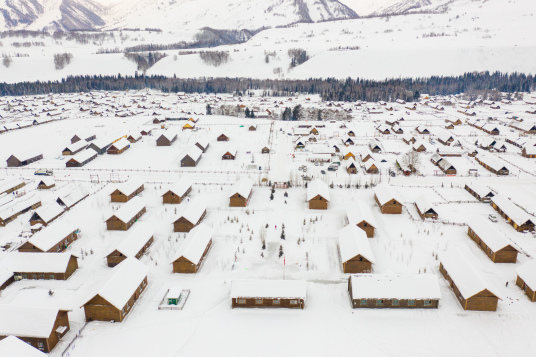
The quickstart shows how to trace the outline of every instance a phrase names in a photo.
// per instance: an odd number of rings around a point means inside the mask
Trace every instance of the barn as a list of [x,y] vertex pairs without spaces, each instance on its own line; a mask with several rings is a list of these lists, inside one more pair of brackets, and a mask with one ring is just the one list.
[[4,253],[4,259],[2,263],[15,273],[15,279],[44,280],[67,280],[78,268],[77,257],[69,253],[29,252],[27,253],[15,252]]
[[245,308],[295,308],[302,309],[305,307],[306,295],[306,281],[300,280],[240,280],[232,282],[231,291],[231,302],[232,308],[240,307]]
[[96,295],[93,296],[82,305],[85,310],[85,321],[107,321],[122,322],[130,312],[139,298],[147,286],[147,278],[148,268],[137,259],[131,257],[126,259],[113,269],[110,277],[99,289]]
[[28,151],[10,155],[6,161],[7,163],[7,167],[18,167],[25,166],[29,164],[43,159],[43,154],[35,150],[31,150],[33,151]]
[[376,274],[354,274],[349,277],[348,282],[348,289],[352,306],[354,308],[404,308],[409,309],[422,308],[429,309],[438,308],[441,294],[437,277],[433,274],[416,274],[398,275]]
[[[439,270],[450,286],[459,302],[464,310],[485,311],[496,311],[498,303],[499,297],[495,289],[476,269],[469,259],[464,253],[457,249],[452,249],[440,256],[440,265]],[[470,259],[475,261],[475,258]]]
[[361,229],[354,225],[348,225],[338,231],[339,250],[341,258],[343,273],[372,273],[372,264],[374,264],[374,257],[366,233]]
[[438,215],[436,207],[431,203],[429,201],[427,197],[423,195],[422,195],[417,198],[415,202],[415,206],[419,215],[423,221],[428,218],[433,219],[438,219]]
[[378,185],[374,188],[375,198],[376,203],[379,205],[382,214],[402,214],[402,208],[404,205],[397,191],[391,186],[384,182]]
[[368,238],[372,238],[375,234],[375,230],[378,226],[373,216],[369,206],[365,205],[362,201],[356,201],[358,202],[353,202],[347,206],[346,211],[346,222],[347,224],[356,226],[366,232]]
[[61,252],[65,251],[70,244],[77,240],[80,232],[76,226],[70,222],[64,219],[63,219],[55,223],[40,231],[34,235],[17,249],[20,252],[42,252],[40,253],[49,252],[47,253]]
[[162,195],[164,204],[180,204],[192,190],[192,183],[190,179],[183,177],[177,182],[172,186]]
[[108,148],[107,153],[111,155],[117,155],[121,154],[130,148],[130,146],[131,142],[127,139],[125,138],[121,138],[121,139],[115,142]]
[[183,242],[174,256],[171,261],[173,268],[173,273],[190,273],[194,274],[198,272],[212,244],[212,240],[213,230],[205,224],[201,223],[190,231],[187,238]]
[[521,209],[505,196],[501,194],[497,194],[491,198],[491,206],[511,225],[519,232],[528,231],[534,231],[534,224],[530,215]]
[[72,167],[82,167],[96,158],[97,158],[98,154],[96,151],[87,149],[80,152],[74,155],[66,162],[66,166],[67,168]]
[[199,225],[206,215],[206,202],[198,198],[187,205],[183,208],[181,213],[178,216],[173,222],[174,232],[188,232],[196,226]]
[[85,140],[81,140],[77,142],[76,143],[67,145],[62,151],[62,155],[74,155],[79,152],[87,148],[88,144]]
[[252,193],[253,186],[253,182],[249,177],[244,177],[237,181],[229,193],[229,207],[246,207],[250,200]]
[[40,225],[46,226],[64,213],[64,208],[54,201],[47,204],[36,209],[30,218],[30,224],[33,226],[37,224],[42,224]]
[[329,188],[327,184],[319,179],[315,179],[308,184],[307,191],[307,200],[309,209],[320,209],[325,210],[328,208],[328,204],[330,200]]
[[531,261],[522,265],[516,269],[517,277],[516,281],[516,285],[520,287],[524,292],[527,296],[528,299],[532,302],[536,302],[536,259],[532,259]]
[[142,215],[146,213],[146,203],[142,198],[138,197],[134,197],[113,214],[106,220],[107,230],[120,230],[125,231],[129,229]]
[[147,223],[141,222],[137,227],[133,229],[123,241],[106,256],[108,267],[114,267],[126,259],[132,257],[140,259],[154,241],[154,229],[149,225]]
[[489,202],[491,199],[495,194],[487,187],[480,184],[476,182],[472,183],[466,183],[464,188],[467,191],[476,198],[480,201],[485,202]]
[[202,156],[203,151],[198,146],[194,145],[193,145],[185,151],[180,161],[181,163],[181,167],[196,167],[200,160]]
[[495,263],[516,263],[518,251],[516,248],[505,235],[500,232],[490,223],[485,219],[479,216],[475,216],[468,223],[468,235],[491,260]]
[[115,190],[110,194],[111,198],[111,202],[127,202],[141,193],[144,189],[144,182],[134,179],[129,180],[129,181],[119,184]]
[[[0,355],[7,357],[20,357],[39,356],[31,351],[23,352],[29,354],[3,354],[2,351],[4,344],[15,337],[23,341],[22,344],[27,344],[42,352],[47,353],[51,352],[61,339],[70,329],[68,311],[55,308],[27,306],[8,304],[2,304],[0,307],[0,346]],[[22,346],[19,351],[23,351]]]
[[157,146],[171,146],[173,142],[177,140],[177,134],[172,132],[168,130],[166,130],[157,138],[156,143]]

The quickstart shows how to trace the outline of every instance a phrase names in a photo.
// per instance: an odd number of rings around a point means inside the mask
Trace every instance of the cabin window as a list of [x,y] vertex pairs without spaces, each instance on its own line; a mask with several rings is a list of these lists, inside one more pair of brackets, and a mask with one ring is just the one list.
[[297,305],[298,304],[298,300],[290,300],[290,304],[293,305]]
[[377,306],[383,306],[384,302],[383,300],[377,300],[376,303]]
[[431,306],[432,305],[431,300],[424,300],[424,306]]
[[32,277],[33,279],[37,279],[37,274],[33,274]]
[[246,299],[238,299],[238,304],[246,304]]
[[395,306],[399,306],[400,304],[399,300],[397,299],[393,299],[392,301],[392,305]]
[[44,343],[42,342],[38,342],[38,347],[40,350],[44,350]]
[[39,279],[43,279],[44,280],[45,279],[45,275],[44,274],[40,274],[39,277]]
[[22,278],[25,279],[27,279],[27,274],[22,274]]
[[393,204],[397,204],[398,203],[394,200],[393,199]]
[[415,300],[408,300],[408,306],[415,306]]
[[361,299],[360,304],[362,306],[366,306],[368,303],[367,299]]
[[263,303],[263,299],[256,299],[255,302],[255,304],[260,305],[264,304]]
[[49,276],[49,280],[55,280],[55,275],[54,274],[50,274]]
[[278,299],[273,300],[273,305],[280,305],[280,300]]

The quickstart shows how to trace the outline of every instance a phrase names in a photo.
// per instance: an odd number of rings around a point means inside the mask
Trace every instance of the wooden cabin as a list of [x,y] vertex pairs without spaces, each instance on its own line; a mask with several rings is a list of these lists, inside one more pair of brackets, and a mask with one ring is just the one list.
[[110,194],[111,202],[127,202],[138,195],[144,191],[144,183],[134,179],[129,180],[129,181],[119,184],[115,190]]
[[18,167],[25,166],[32,163],[43,159],[43,154],[36,151],[28,151],[23,153],[12,154],[6,161],[7,163],[7,167]]
[[41,199],[37,196],[33,194],[29,195],[26,195],[13,201],[15,202],[8,207],[3,209],[0,206],[0,227],[5,227],[9,223],[15,220],[18,216],[31,210],[31,209],[35,209],[41,206]]
[[401,200],[397,191],[392,187],[386,183],[381,183],[374,188],[375,198],[376,203],[379,205],[382,214],[402,214],[402,208],[404,205]]
[[253,124],[249,126],[248,131],[256,131],[257,129],[257,125],[255,124]]
[[518,251],[506,236],[500,232],[490,223],[486,219],[477,216],[470,220],[467,234],[494,263],[516,263]]
[[11,252],[6,254],[10,254],[5,258],[4,263],[14,272],[15,280],[25,279],[32,280],[67,280],[78,268],[77,256],[67,253],[31,252]]
[[316,209],[327,210],[330,199],[329,188],[327,184],[319,179],[315,179],[308,184],[307,191],[307,200],[309,209]]
[[63,206],[68,210],[84,199],[90,195],[87,189],[84,184],[80,184],[76,186],[76,187],[69,191],[63,190],[59,193],[56,202]]
[[521,154],[523,157],[528,158],[536,158],[536,146],[528,145],[524,147],[523,148]]
[[165,131],[157,138],[156,143],[157,146],[170,146],[175,142],[177,138],[177,134],[169,131]]
[[0,182],[0,195],[5,194],[3,193],[8,194],[12,193],[25,186],[26,182],[19,178],[15,178],[11,179],[8,178]]
[[61,220],[36,233],[27,241],[20,246],[17,250],[20,252],[27,252],[42,253],[46,252],[50,253],[59,252],[64,252],[76,239],[77,241],[80,232],[78,228],[67,220]]
[[84,141],[88,142],[92,141],[96,139],[96,134],[92,133],[76,133],[71,139],[71,144],[73,144],[79,141]]
[[225,142],[229,141],[229,137],[224,134],[222,134],[217,137],[217,141],[225,141]]
[[[11,304],[2,304],[0,307],[0,344],[3,344],[14,338],[18,338],[22,345],[26,345],[31,350],[23,352],[25,354],[12,354],[13,350],[4,356],[0,347],[0,354],[4,357],[23,357],[38,356],[41,352],[45,353],[50,353],[70,329],[68,311],[55,308],[27,306],[22,306]],[[24,350],[21,346],[19,352]],[[32,347],[38,350],[38,351],[33,350]]]
[[207,138],[203,137],[203,138],[198,139],[195,144],[195,145],[201,149],[203,153],[207,153],[206,152],[208,149],[209,145],[209,141]]
[[361,229],[354,225],[348,225],[338,231],[339,248],[341,259],[343,273],[372,273],[372,264],[374,264],[374,258],[366,233]]
[[429,219],[438,219],[438,215],[437,210],[434,205],[430,203],[426,196],[422,195],[417,198],[415,202],[415,206],[419,215],[423,221],[428,218]]
[[237,151],[235,148],[231,148],[233,149],[228,149],[225,151],[224,152],[222,156],[222,160],[234,160],[236,159]]
[[113,214],[106,220],[107,230],[120,230],[125,231],[129,229],[142,215],[146,213],[146,203],[142,198],[138,197],[134,197]]
[[90,143],[87,148],[90,149],[94,150],[98,155],[102,155],[106,153],[108,149],[112,144],[112,140],[103,138],[102,139],[98,139]]
[[528,299],[532,302],[536,302],[536,259],[532,259],[531,261],[522,265],[516,269],[517,277],[516,281],[516,285],[520,287],[524,292]]
[[358,171],[357,166],[357,165],[354,159],[349,159],[351,160],[347,160],[345,166],[346,164],[346,170],[348,174],[357,174]]
[[247,177],[244,177],[238,181],[237,181],[229,193],[229,207],[246,207],[248,204],[251,198],[253,186],[253,181]]
[[369,160],[365,162],[364,163],[365,172],[371,174],[378,174],[379,172],[379,170],[374,160]]
[[266,146],[265,146],[261,149],[261,153],[264,154],[268,154],[270,153],[270,149]]
[[476,198],[480,201],[485,202],[490,202],[491,198],[493,198],[495,194],[488,188],[480,184],[475,182],[476,183],[466,183],[464,188],[467,191]]
[[213,230],[205,224],[201,223],[190,231],[187,238],[182,243],[179,249],[171,261],[173,268],[173,273],[187,273],[194,274],[198,272],[212,244],[212,240]]
[[206,204],[203,200],[197,199],[188,204],[182,211],[179,215],[173,222],[174,232],[188,232],[196,226],[199,225],[206,215]]
[[415,309],[417,308],[430,309],[438,308],[441,294],[437,277],[433,274],[392,275],[390,274],[354,274],[349,277],[348,284],[348,290],[351,302],[353,308],[394,308]]
[[378,226],[370,210],[370,208],[361,201],[356,201],[358,202],[354,202],[346,208],[346,223],[357,227],[363,230],[366,234],[368,238],[372,238],[375,234],[375,230]]
[[527,231],[534,231],[534,224],[530,215],[517,206],[510,200],[505,196],[501,194],[497,194],[491,198],[491,206],[515,229],[520,232]]
[[68,160],[67,159],[66,166],[67,168],[72,167],[82,167],[84,166],[98,157],[98,153],[97,152],[93,150],[88,149],[80,152],[74,155]]
[[152,129],[150,128],[144,128],[140,130],[140,134],[143,136],[151,135],[152,133]]
[[140,223],[122,242],[107,255],[107,263],[109,267],[114,267],[126,259],[132,257],[140,259],[154,241],[154,229],[146,223]]
[[108,148],[107,153],[111,155],[117,155],[121,154],[130,148],[130,146],[131,142],[125,138],[123,138],[115,142]]
[[84,139],[73,144],[71,144],[65,147],[62,151],[62,155],[66,156],[67,155],[74,155],[79,152],[87,148],[88,144]]
[[131,143],[135,143],[142,139],[142,134],[140,133],[131,133],[129,134],[128,135],[126,139]]
[[302,309],[305,307],[306,295],[306,281],[300,280],[243,280],[232,282],[231,291],[231,302],[232,308],[291,308]]
[[110,278],[101,286],[96,294],[82,305],[84,309],[86,321],[107,321],[122,322],[130,312],[141,295],[147,286],[147,277],[148,269],[145,265],[135,258],[131,257],[126,259],[116,267],[112,269]]
[[198,146],[194,145],[187,149],[180,161],[181,163],[181,167],[196,167],[200,160],[202,156],[203,151]]
[[183,177],[171,187],[162,195],[163,199],[163,204],[180,204],[192,190],[192,183],[187,177]]
[[484,154],[480,153],[474,157],[478,163],[489,171],[497,175],[509,175],[509,170],[501,160],[493,156]]
[[30,218],[30,224],[33,226],[37,224],[42,224],[40,225],[46,226],[56,219],[64,213],[64,208],[54,201],[46,205],[40,207],[36,209]]
[[440,265],[439,270],[450,286],[459,302],[464,310],[485,311],[496,311],[499,299],[499,295],[495,292],[495,288],[477,271],[472,262],[475,258],[469,259],[467,255],[457,249],[453,249],[443,254],[440,258]]

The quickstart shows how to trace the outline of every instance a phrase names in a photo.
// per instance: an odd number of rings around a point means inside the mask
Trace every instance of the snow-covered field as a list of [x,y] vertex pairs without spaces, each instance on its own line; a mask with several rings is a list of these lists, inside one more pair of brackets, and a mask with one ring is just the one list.
[[[49,355],[54,356],[203,356],[207,355],[262,356],[321,356],[362,352],[378,356],[437,356],[528,355],[536,346],[531,336],[536,319],[536,307],[515,284],[515,269],[536,256],[536,242],[532,233],[519,233],[499,216],[494,226],[521,250],[516,264],[493,264],[467,235],[467,225],[471,218],[496,213],[489,204],[480,202],[463,189],[465,182],[477,182],[507,196],[531,215],[536,213],[536,161],[520,156],[521,149],[506,142],[506,152],[488,152],[511,170],[508,176],[495,176],[467,155],[476,148],[475,142],[490,136],[464,122],[469,118],[458,112],[458,98],[441,113],[420,102],[416,111],[408,111],[403,104],[389,103],[395,110],[370,115],[367,109],[379,103],[322,103],[315,97],[275,98],[192,95],[166,95],[156,92],[116,92],[16,98],[3,98],[0,127],[32,120],[43,110],[59,109],[61,120],[0,133],[0,181],[20,176],[28,183],[17,194],[37,194],[44,204],[54,201],[59,194],[83,182],[91,194],[57,220],[69,220],[80,227],[81,237],[66,250],[79,257],[79,270],[67,281],[16,281],[1,293],[0,304],[68,308],[71,330]],[[109,194],[117,187],[117,182],[138,178],[147,184],[140,196],[148,202],[147,212],[140,220],[155,228],[155,241],[140,261],[149,268],[149,286],[122,323],[85,322],[82,305],[111,273],[105,258],[129,233],[107,230],[104,221],[123,203],[111,203]],[[347,288],[348,274],[342,274],[337,231],[345,226],[345,208],[360,201],[370,208],[378,226],[375,237],[369,240],[375,259],[373,274],[437,274],[442,296],[438,310],[351,309]],[[170,261],[188,234],[174,233],[172,223],[184,206],[163,205],[161,196],[172,183],[184,176],[195,182],[188,200],[204,200],[208,208],[204,222],[214,229],[213,244],[197,275],[173,274]],[[439,271],[437,255],[457,246],[475,256],[475,266],[495,287],[501,298],[496,312],[464,311]],[[230,282],[243,278],[306,280],[307,298],[304,310],[231,309]],[[67,168],[61,152],[76,132],[95,133],[98,140],[139,132],[141,128],[153,128],[152,135],[145,136],[120,155],[100,155],[81,169]],[[223,104],[271,109],[276,117],[285,106],[301,105],[305,108],[337,108],[350,114],[350,121],[286,121],[237,117],[203,114],[207,103],[216,108]],[[514,123],[511,117],[516,114],[530,121],[529,104],[516,100],[495,110],[484,104],[475,105],[476,117],[501,128],[496,140],[527,138],[505,125]],[[444,147],[437,139],[446,119],[465,121],[449,131],[463,156],[447,158],[458,170],[457,176],[444,176],[430,161],[433,152]],[[382,215],[369,185],[387,181],[397,188],[405,205],[402,215]],[[307,209],[304,175],[320,178],[331,186],[329,209],[325,211]],[[330,160],[341,162],[341,167],[334,172],[309,160],[333,145],[355,153],[358,175],[350,175],[344,169],[345,162],[336,153]],[[411,135],[429,144],[429,150],[420,155],[419,175],[403,176],[395,165],[412,148],[401,139]],[[0,247],[11,242],[11,251],[28,238],[30,211],[0,229]],[[163,125],[179,137],[170,147],[156,147],[156,140],[164,130],[152,119],[179,116],[199,118],[196,131],[182,130],[185,121],[168,121]],[[246,176],[254,180],[253,194],[247,208],[229,208],[228,195],[233,183]],[[183,311],[165,311],[157,308],[167,289],[176,286],[192,290]],[[210,145],[196,168],[180,168],[182,153],[200,138],[208,138]],[[359,155],[374,137],[383,145],[383,152],[373,155],[380,169],[380,174],[365,174]],[[42,151],[43,159],[22,168],[8,168],[5,161],[11,154],[33,148]],[[423,194],[437,207],[439,221],[420,221],[413,202]],[[300,125],[320,125],[316,143],[307,141],[304,149],[294,149]],[[56,188],[38,192],[35,169],[53,169]],[[381,135],[376,125],[399,118],[404,135]],[[288,189],[276,189],[271,201],[269,183],[282,175],[294,186]],[[222,161],[221,156],[231,145],[237,149],[236,161]],[[342,140],[351,129],[355,134],[353,146],[342,146]],[[432,135],[420,135],[414,130],[419,124],[431,129]],[[215,141],[222,132],[230,138],[229,142]],[[260,154],[264,145],[271,149],[271,154]],[[469,169],[476,169],[479,177],[469,176]],[[266,249],[262,249],[261,232],[266,238]],[[257,124],[257,131],[248,131],[251,124]],[[282,245],[285,257],[278,257]],[[121,118],[115,113],[131,113]],[[285,239],[280,239],[284,224]]]

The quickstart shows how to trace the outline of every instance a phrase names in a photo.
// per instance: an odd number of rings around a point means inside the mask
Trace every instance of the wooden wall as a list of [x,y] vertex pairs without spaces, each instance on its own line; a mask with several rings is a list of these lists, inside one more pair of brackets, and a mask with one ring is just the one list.
[[174,232],[188,232],[196,226],[201,223],[201,222],[204,218],[206,215],[206,209],[198,221],[194,223],[188,221],[188,220],[183,217],[181,217],[173,223],[174,227]]
[[173,262],[173,273],[188,273],[192,274],[197,273],[207,254],[212,244],[212,240],[210,240],[198,264],[196,265],[187,259],[183,257],[179,257],[178,259]]
[[378,204],[383,215],[384,214],[400,214],[402,213],[402,209],[403,205],[398,202],[394,203],[396,201],[392,200],[388,202],[382,206],[375,195],[375,199]]
[[320,194],[309,200],[309,209],[317,209],[326,210],[328,207],[328,201],[326,201],[322,196],[321,198]]
[[342,263],[343,267],[343,273],[351,274],[358,273],[372,273],[372,263],[365,258],[360,255],[358,255],[347,261]]
[[[241,196],[240,194],[236,193],[234,195],[230,197],[230,207],[246,207],[248,203],[249,199],[249,197],[247,198]],[[251,197],[251,193],[250,191],[250,195]]]
[[[263,304],[257,304],[255,301],[259,299],[244,298],[246,304],[241,304],[238,302],[241,298],[232,298],[232,308],[238,307],[245,308],[299,308],[303,309],[305,302],[303,299],[277,299],[269,298],[261,299]],[[289,304],[291,300],[297,300],[297,304],[293,305]],[[279,300],[280,304],[274,305],[274,300]]]
[[[535,302],[536,300],[536,291],[532,290],[524,281],[521,277],[517,276],[516,283],[516,285],[520,287],[524,292],[527,296],[530,301]],[[1,291],[1,286],[0,289]]]
[[166,204],[180,204],[184,199],[190,192],[191,192],[192,188],[191,186],[185,193],[182,197],[179,196],[169,191],[165,193],[162,197],[163,197],[163,203]]

